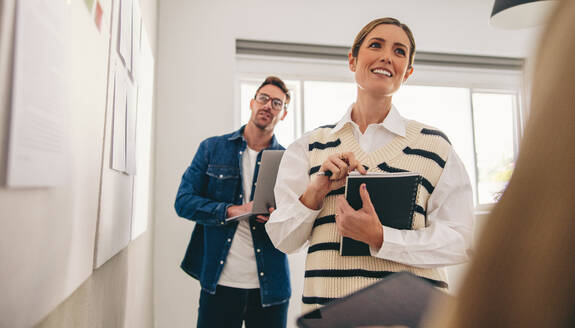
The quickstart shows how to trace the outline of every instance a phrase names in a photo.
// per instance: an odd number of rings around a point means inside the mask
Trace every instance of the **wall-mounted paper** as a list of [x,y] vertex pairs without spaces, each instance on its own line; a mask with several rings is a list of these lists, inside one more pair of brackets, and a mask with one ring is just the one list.
[[153,103],[154,85],[154,59],[145,29],[142,28],[141,44],[139,84],[137,117],[137,143],[136,147],[137,173],[134,178],[133,205],[132,215],[131,234],[132,241],[146,231],[148,222],[150,197],[150,170],[151,158]]
[[[51,162],[41,159],[47,171],[40,173],[25,171],[29,175],[38,175],[43,179],[53,179],[64,172],[65,178],[63,185],[47,188],[0,188],[0,327],[35,327],[86,281],[93,271],[94,249],[96,233],[106,118],[106,102],[110,46],[109,29],[100,34],[95,28],[84,1],[48,0],[0,0],[0,122],[8,129],[12,101],[34,105],[32,117],[46,112],[47,122],[37,125],[43,129],[48,128],[52,134],[60,129],[65,132],[63,142],[68,149],[64,165],[56,165],[53,171]],[[26,73],[19,92],[30,98],[14,97],[12,84],[22,72]],[[9,131],[1,128],[0,144],[8,143]],[[63,116],[67,123],[54,127],[52,118]],[[65,66],[65,80],[58,75],[59,64]],[[104,10],[103,22],[111,21],[110,10]],[[32,74],[39,67],[50,71],[47,78],[46,73]],[[0,162],[7,164],[8,153],[0,153]],[[106,9],[112,0],[100,0]],[[64,101],[67,108],[53,105]],[[33,148],[33,155],[45,151]],[[61,79],[67,82],[62,91]],[[14,127],[17,133],[23,132],[19,127]],[[10,102],[6,101],[6,94],[10,94]],[[33,90],[40,85],[42,90]],[[41,106],[50,106],[50,111]],[[65,58],[61,53],[69,53]],[[17,164],[15,169],[23,169]]]
[[96,4],[95,10],[94,13],[94,21],[97,28],[100,33],[102,30],[102,24],[103,10],[101,5],[99,1]]
[[68,128],[68,89],[67,54],[68,45],[66,41],[67,31],[65,25],[67,12],[58,6],[46,1],[35,1],[33,5],[29,1],[19,2],[17,21],[15,32],[15,46],[14,67],[7,175],[7,185],[15,187],[52,186],[64,184],[68,165],[66,160]]
[[94,4],[94,0],[84,0],[84,2],[87,8],[90,13],[92,12],[93,4]]
[[121,57],[127,70],[130,71],[132,70],[132,0],[121,0],[120,3],[119,28],[118,41],[118,50]]
[[136,175],[136,135],[137,101],[137,96],[138,88],[130,83],[128,83],[127,93],[126,128],[126,143],[125,147],[126,153],[125,157],[126,159],[126,172],[130,175]]
[[113,114],[112,149],[111,168],[118,171],[125,172],[126,170],[126,124],[127,102],[127,85],[128,81],[123,68],[119,67],[115,72],[114,87]]
[[135,82],[139,73],[138,71],[140,69],[138,68],[141,54],[141,34],[142,24],[141,11],[139,1],[133,1],[133,15],[132,20],[133,24],[132,31],[133,31],[132,36],[132,74],[134,77]]

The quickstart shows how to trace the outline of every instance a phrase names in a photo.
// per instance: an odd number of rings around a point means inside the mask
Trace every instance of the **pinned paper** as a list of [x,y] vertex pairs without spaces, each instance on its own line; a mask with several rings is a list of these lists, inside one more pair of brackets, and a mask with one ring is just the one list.
[[102,22],[103,11],[99,1],[96,4],[96,6],[94,16],[95,23],[98,30],[99,31],[101,32],[101,28]]
[[90,13],[92,12],[93,4],[94,4],[94,0],[84,0],[84,2],[87,8]]

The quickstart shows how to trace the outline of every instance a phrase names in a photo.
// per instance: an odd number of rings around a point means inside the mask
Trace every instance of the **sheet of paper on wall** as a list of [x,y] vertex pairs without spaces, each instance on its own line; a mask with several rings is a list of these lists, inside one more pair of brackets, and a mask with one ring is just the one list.
[[118,171],[125,172],[126,170],[126,124],[127,102],[127,80],[123,67],[117,67],[115,73],[113,111],[112,136],[112,149],[111,168]]
[[120,3],[120,15],[118,16],[120,21],[118,25],[118,50],[121,57],[127,70],[130,71],[132,70],[132,0],[121,0]]
[[138,80],[139,88],[138,92],[137,119],[136,123],[137,129],[136,157],[137,173],[134,178],[133,204],[131,234],[132,239],[136,238],[144,232],[147,228],[149,212],[150,182],[150,164],[151,158],[153,103],[154,77],[154,60],[145,28],[142,28],[142,35],[140,68],[141,68]]
[[94,0],[84,0],[84,2],[89,12],[92,13],[93,6],[94,4]]
[[126,172],[130,175],[134,175],[137,173],[136,168],[136,132],[137,110],[137,97],[138,87],[128,82],[127,85],[127,95],[126,128]]
[[135,0],[137,1],[133,1],[133,5],[132,12],[133,12],[132,21],[132,73],[134,77],[134,80],[136,80],[139,73],[139,64],[141,53],[141,36],[142,22],[141,11],[139,1]]
[[67,9],[64,2],[55,3],[47,0],[35,0],[17,2],[11,112],[7,173],[7,185],[14,187],[57,186],[65,183],[67,168],[69,94],[68,89],[67,54],[68,45]]

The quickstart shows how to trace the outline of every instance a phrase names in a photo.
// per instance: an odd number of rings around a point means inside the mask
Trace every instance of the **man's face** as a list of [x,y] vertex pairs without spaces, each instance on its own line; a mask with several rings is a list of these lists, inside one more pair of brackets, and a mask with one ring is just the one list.
[[[274,85],[268,84],[261,88],[256,94],[255,99],[251,99],[250,104],[250,108],[252,112],[250,119],[250,123],[253,123],[257,128],[268,131],[273,130],[276,124],[280,121],[284,119],[287,113],[283,106],[279,109],[277,105],[280,103],[284,104],[286,100],[286,96],[282,90]],[[273,105],[275,101],[276,106]],[[263,103],[266,99],[267,101]]]

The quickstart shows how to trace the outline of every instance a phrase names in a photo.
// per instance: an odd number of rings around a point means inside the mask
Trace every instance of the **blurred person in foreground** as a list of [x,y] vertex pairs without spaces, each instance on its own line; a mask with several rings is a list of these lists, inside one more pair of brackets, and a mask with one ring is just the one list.
[[565,0],[558,4],[540,41],[533,78],[530,116],[526,127],[514,173],[502,197],[492,212],[477,245],[477,250],[455,305],[436,313],[434,323],[428,326],[453,328],[460,327],[575,327],[575,223],[575,97],[575,64],[571,59],[575,58],[575,1]]

